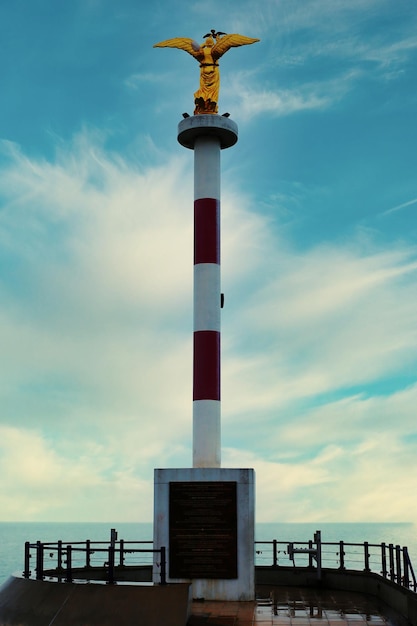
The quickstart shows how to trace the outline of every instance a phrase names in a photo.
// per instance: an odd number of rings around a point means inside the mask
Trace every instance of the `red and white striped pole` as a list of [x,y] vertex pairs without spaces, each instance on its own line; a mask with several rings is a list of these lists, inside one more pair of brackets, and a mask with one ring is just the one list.
[[197,115],[180,121],[178,129],[178,140],[181,145],[194,150],[194,303],[193,380],[193,467],[221,467],[220,409],[220,315],[221,303],[220,280],[220,151],[235,144],[237,140],[237,125],[227,117],[215,115]]

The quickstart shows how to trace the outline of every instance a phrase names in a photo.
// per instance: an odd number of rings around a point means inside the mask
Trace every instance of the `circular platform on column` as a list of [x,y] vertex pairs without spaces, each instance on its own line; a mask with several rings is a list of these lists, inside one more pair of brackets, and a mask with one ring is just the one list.
[[188,117],[181,121],[178,126],[178,140],[181,145],[190,149],[194,149],[194,145],[197,138],[203,136],[215,136],[219,138],[221,150],[232,146],[238,141],[238,129],[237,124],[227,117],[211,114],[197,115]]

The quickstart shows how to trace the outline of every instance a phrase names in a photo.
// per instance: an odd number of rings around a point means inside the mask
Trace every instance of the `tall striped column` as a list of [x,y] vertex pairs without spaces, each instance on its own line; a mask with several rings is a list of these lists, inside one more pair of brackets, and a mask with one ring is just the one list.
[[227,117],[215,115],[198,115],[185,118],[178,126],[178,141],[184,146],[194,150],[194,318],[193,341],[193,467],[221,467],[220,378],[221,359],[220,354],[220,314],[221,304],[220,281],[220,151],[235,144],[237,140],[237,125]]

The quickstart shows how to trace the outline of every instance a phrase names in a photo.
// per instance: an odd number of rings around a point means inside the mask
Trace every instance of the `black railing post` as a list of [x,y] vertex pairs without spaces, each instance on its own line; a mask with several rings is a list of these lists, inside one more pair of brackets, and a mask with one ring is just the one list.
[[29,578],[31,573],[30,568],[30,557],[31,559],[30,552],[30,542],[26,541],[25,543],[24,564],[24,570],[23,575],[25,578]]
[[124,566],[124,557],[125,559],[124,550],[124,541],[122,538],[119,543],[120,545],[120,549],[119,562],[120,566]]
[[317,576],[318,580],[321,580],[322,560],[322,550],[321,531],[317,530],[314,535],[314,541],[316,545],[316,550],[317,550],[316,554],[317,570]]
[[390,543],[388,547],[389,553],[389,575],[391,580],[393,581],[395,580],[394,559],[394,548],[393,544]]
[[[405,553],[404,551],[404,556],[407,560],[407,574],[409,581],[409,587],[411,586],[412,590],[417,593],[417,582],[416,578],[410,558],[408,553],[408,549],[404,547]],[[411,575],[411,580],[410,578]]]
[[344,547],[344,543],[345,542],[341,541],[339,543],[339,549],[340,563],[339,568],[340,570],[344,570],[345,569],[344,558],[345,554]]
[[387,579],[387,570],[386,551],[386,545],[385,543],[381,543],[381,556],[382,572],[382,576]]
[[277,541],[275,538],[273,541],[273,567],[277,567],[278,563],[278,556],[277,545]]
[[85,566],[88,570],[91,566],[91,542],[90,540],[86,540],[86,562]]
[[408,548],[404,546],[402,550],[403,554],[403,565],[404,575],[403,584],[408,590],[410,586],[409,569],[409,561]]
[[[313,556],[311,552],[308,555],[308,559],[309,563],[308,566],[309,568],[313,568]],[[308,545],[309,550],[312,550],[313,546],[313,544],[312,540],[309,540]]]
[[115,549],[114,545],[110,545],[108,551],[108,581],[107,579],[108,584],[114,584],[115,580],[114,576],[115,556]]
[[402,581],[401,554],[401,547],[398,545],[395,546],[396,567],[396,581],[398,585],[402,585]]
[[72,547],[71,545],[67,545],[66,552],[66,582],[71,583],[72,581]]
[[57,569],[60,570],[62,569],[62,561],[63,547],[62,540],[59,540],[57,543]]
[[369,544],[368,542],[364,542],[364,570],[365,572],[369,572],[370,571],[369,560]]
[[160,584],[165,586],[166,582],[166,550],[165,546],[162,546],[160,550],[160,558],[161,562],[160,567]]
[[108,551],[108,584],[114,584],[115,580],[115,570],[114,572],[115,564],[115,547],[118,536],[116,529],[112,528],[111,530],[109,550]]
[[36,546],[36,551],[37,549],[36,556],[36,579],[38,580],[42,580],[43,578],[43,571],[44,551],[44,547],[42,543],[38,539]]

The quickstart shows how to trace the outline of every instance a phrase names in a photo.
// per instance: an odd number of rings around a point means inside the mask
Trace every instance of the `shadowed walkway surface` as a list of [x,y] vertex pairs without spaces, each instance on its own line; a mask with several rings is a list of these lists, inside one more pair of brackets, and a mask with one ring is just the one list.
[[359,593],[286,587],[264,587],[257,587],[257,602],[193,602],[188,626],[250,626],[256,624],[263,626],[389,626],[404,626],[409,622],[381,603],[374,597]]
[[189,601],[189,584],[161,585],[145,585],[119,584],[115,585],[91,583],[65,583],[28,579],[12,576],[0,587],[0,626],[130,626],[134,625],[151,626],[184,626],[187,620]]

